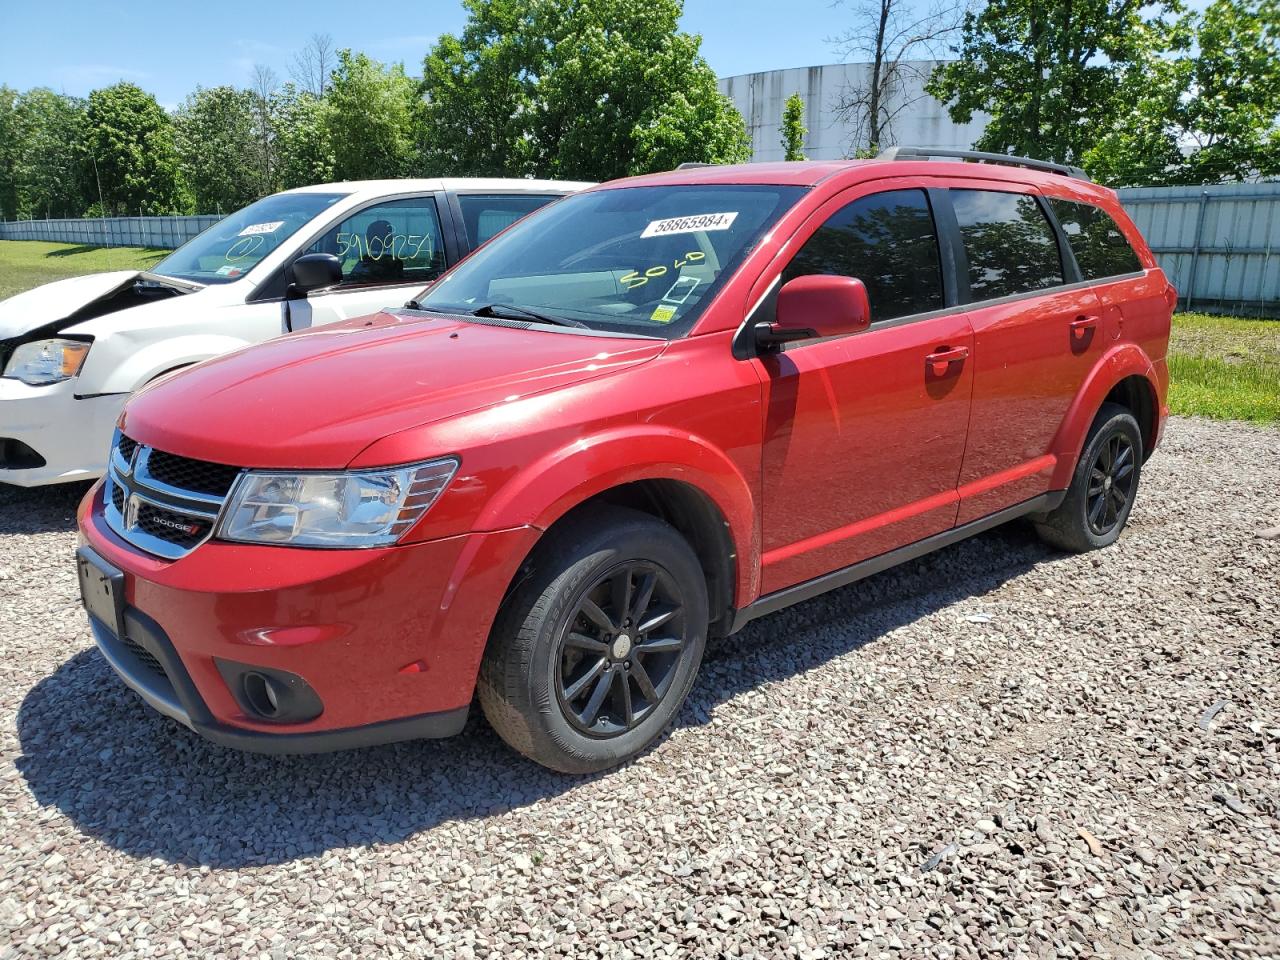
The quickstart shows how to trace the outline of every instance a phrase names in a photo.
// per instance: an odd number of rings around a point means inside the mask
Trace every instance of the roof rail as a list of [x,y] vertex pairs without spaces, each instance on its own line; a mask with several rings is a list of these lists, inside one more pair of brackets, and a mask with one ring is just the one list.
[[717,166],[718,164],[707,162],[682,162],[674,169],[679,170],[710,167]]
[[1086,181],[1091,180],[1083,169],[1075,166],[1030,158],[1003,154],[968,150],[958,150],[904,146],[895,146],[878,154],[877,160],[907,160],[920,159],[925,160],[937,157],[966,161],[998,164],[1056,173]]

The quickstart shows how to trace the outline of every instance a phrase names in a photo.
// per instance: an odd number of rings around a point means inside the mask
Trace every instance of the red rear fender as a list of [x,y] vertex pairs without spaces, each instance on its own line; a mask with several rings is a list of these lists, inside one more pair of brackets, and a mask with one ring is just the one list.
[[1068,486],[1087,433],[1103,402],[1113,388],[1127,377],[1137,375],[1147,380],[1155,396],[1157,417],[1165,402],[1160,383],[1149,357],[1137,345],[1126,343],[1117,346],[1103,357],[1094,367],[1085,383],[1077,393],[1056,435],[1052,449],[1057,458],[1057,465],[1051,480],[1050,489],[1063,489]]

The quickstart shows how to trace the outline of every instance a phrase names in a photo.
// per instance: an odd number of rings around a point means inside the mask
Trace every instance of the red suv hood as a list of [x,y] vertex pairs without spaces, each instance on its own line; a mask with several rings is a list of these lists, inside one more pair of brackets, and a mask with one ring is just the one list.
[[[495,404],[603,375],[654,358],[667,342],[531,330],[421,315],[400,316],[386,313],[284,337],[202,363],[144,389],[129,402],[124,415],[124,430],[137,441],[184,456],[248,467],[341,468],[371,443],[393,433]],[[423,458],[451,451],[423,451]]]

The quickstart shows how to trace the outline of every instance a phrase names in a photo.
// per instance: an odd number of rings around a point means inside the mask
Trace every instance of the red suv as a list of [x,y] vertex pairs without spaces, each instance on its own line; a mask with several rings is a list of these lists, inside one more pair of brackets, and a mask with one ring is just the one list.
[[1023,515],[1053,544],[1076,552],[1109,545],[1121,532],[1166,416],[1166,347],[1175,292],[1114,195],[1068,167],[966,153],[959,163],[902,151],[880,160],[700,167],[615,182],[554,202],[501,234],[403,308],[278,339],[195,366],[136,394],[122,416],[106,476],[81,505],[80,583],[97,642],[112,667],[154,707],[220,744],[277,753],[325,750],[459,732],[476,693],[488,721],[517,751],[563,772],[597,771],[638,753],[660,736],[690,691],[708,635],[731,635],[750,620]]

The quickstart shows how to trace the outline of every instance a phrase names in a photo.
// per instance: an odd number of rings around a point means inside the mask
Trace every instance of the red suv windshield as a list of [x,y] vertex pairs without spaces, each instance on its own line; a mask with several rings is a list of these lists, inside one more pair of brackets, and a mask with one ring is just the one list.
[[744,185],[676,185],[613,189],[573,195],[530,216],[468,258],[418,301],[425,310],[468,314],[491,304],[504,304],[573,320],[592,328],[674,339],[683,336],[765,232],[805,192],[802,187]]

